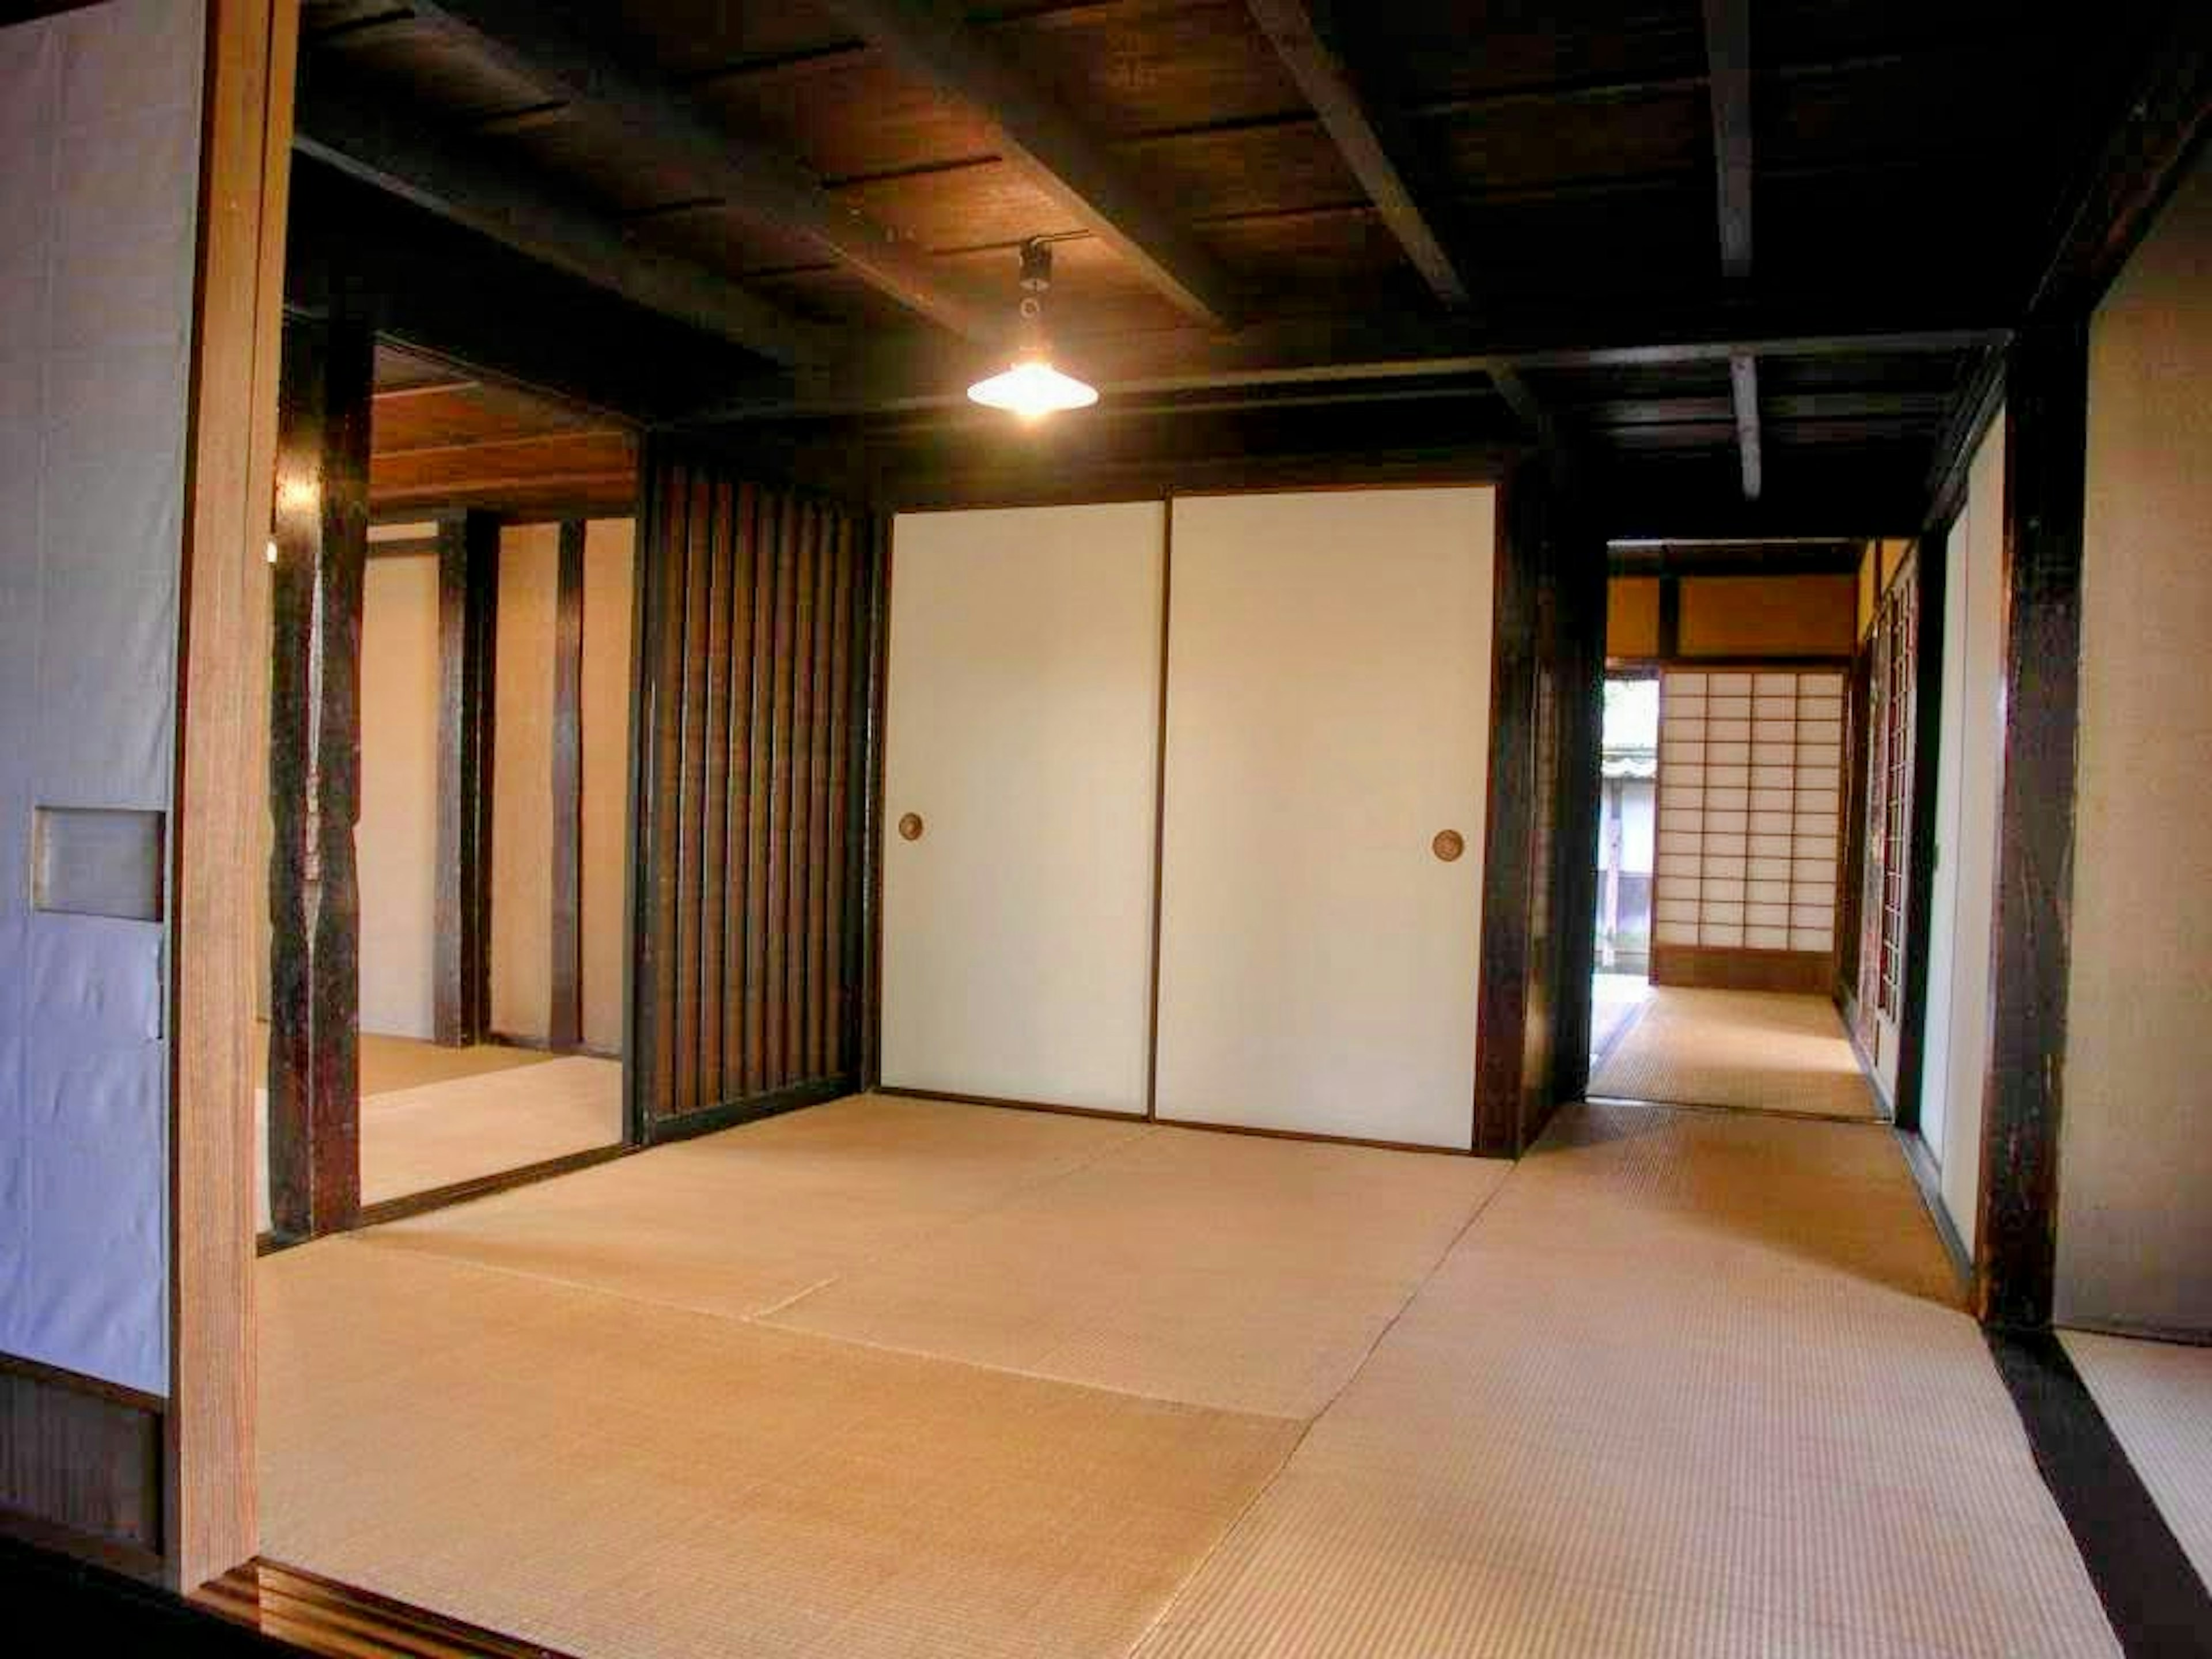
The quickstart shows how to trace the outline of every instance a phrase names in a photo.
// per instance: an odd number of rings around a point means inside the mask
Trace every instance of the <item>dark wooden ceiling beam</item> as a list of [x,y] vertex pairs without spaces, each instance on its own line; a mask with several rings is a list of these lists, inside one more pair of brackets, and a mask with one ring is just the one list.
[[1380,125],[1379,109],[1362,97],[1340,53],[1322,32],[1314,0],[1247,0],[1252,16],[1275,49],[1353,174],[1411,261],[1440,301],[1455,308],[1469,303],[1470,290],[1407,183],[1404,140]]
[[[1723,276],[1729,292],[1740,294],[1748,286],[1753,265],[1753,132],[1751,103],[1752,67],[1749,33],[1750,0],[1702,0],[1716,168],[1717,211]],[[1741,489],[1746,501],[1757,501],[1763,485],[1756,357],[1741,353],[1730,359],[1731,385],[1741,459]]]
[[1140,272],[1147,282],[1185,313],[1212,327],[1234,326],[1243,304],[1231,274],[1182,222],[1156,198],[1143,179],[1000,46],[967,23],[961,9],[937,0],[829,0],[829,8],[906,71],[978,110],[996,129],[1006,155],[1046,192]]
[[415,111],[366,95],[320,69],[309,75],[297,104],[294,146],[346,173],[654,311],[702,327],[783,366],[827,362],[835,351],[830,331],[789,314],[700,265],[634,245],[614,223],[502,167],[487,165],[425,127]]
[[[1121,395],[1185,392],[1237,387],[1433,379],[1510,369],[1584,369],[1728,362],[1744,352],[1786,358],[1958,353],[2003,338],[2003,329],[1954,318],[1913,329],[1893,329],[1872,316],[1846,328],[1830,313],[1819,328],[1796,328],[1786,313],[1738,307],[1699,319],[1615,317],[1607,337],[1569,336],[1561,331],[1383,313],[1354,321],[1304,319],[1250,327],[1228,337],[1192,328],[1061,342],[1062,355],[1101,391]],[[794,380],[744,388],[690,412],[692,424],[801,416],[827,417],[946,406],[961,401],[971,362],[939,345],[878,348],[837,375],[804,371]]]
[[733,210],[809,239],[893,300],[971,341],[995,343],[1005,337],[1012,307],[996,306],[936,265],[917,245],[835,197],[801,163],[738,138],[696,107],[679,89],[623,66],[534,0],[426,0],[415,8],[507,72],[550,95],[597,111],[724,198]]

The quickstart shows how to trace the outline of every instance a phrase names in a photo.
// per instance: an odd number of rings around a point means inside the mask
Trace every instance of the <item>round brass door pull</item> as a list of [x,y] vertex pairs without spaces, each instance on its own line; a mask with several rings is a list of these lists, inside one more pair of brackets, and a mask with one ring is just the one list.
[[902,815],[897,822],[897,832],[902,839],[910,842],[918,841],[924,833],[925,826],[923,819],[919,814],[908,812]]
[[1448,863],[1456,861],[1465,852],[1465,840],[1457,830],[1445,830],[1436,834],[1431,843],[1432,852],[1439,860]]

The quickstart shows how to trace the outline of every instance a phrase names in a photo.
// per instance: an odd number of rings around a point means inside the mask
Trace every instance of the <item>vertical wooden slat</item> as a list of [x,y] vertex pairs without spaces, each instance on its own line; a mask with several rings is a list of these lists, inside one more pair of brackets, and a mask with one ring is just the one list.
[[815,619],[817,608],[816,580],[826,517],[820,506],[809,502],[804,514],[805,532],[798,546],[799,566],[793,608],[791,800],[792,808],[786,896],[787,971],[782,990],[784,1081],[795,1082],[807,1076],[805,1006],[808,994],[808,893],[812,864],[815,739]]
[[766,937],[766,961],[761,997],[763,1031],[762,1058],[764,1088],[778,1087],[786,1080],[781,999],[787,975],[790,809],[792,668],[797,568],[796,550],[802,528],[803,504],[787,499],[781,517],[776,548],[776,600],[769,665],[771,702],[766,823],[768,849],[766,886],[760,914]]
[[891,580],[891,521],[887,514],[873,519],[865,567],[863,624],[854,668],[863,679],[864,720],[856,720],[856,790],[861,808],[853,857],[856,884],[848,945],[860,991],[851,1015],[854,1074],[856,1087],[872,1088],[880,1081],[881,928],[883,860],[881,854],[884,799],[884,734],[888,608]]
[[817,1008],[819,1023],[817,1075],[838,1074],[845,1071],[850,1052],[844,1041],[845,1010],[850,992],[844,944],[844,909],[850,861],[845,852],[853,838],[848,798],[853,704],[851,678],[853,569],[857,526],[850,514],[842,514],[831,571],[830,641],[827,653],[831,700],[826,734],[828,775],[824,816],[836,853],[823,860],[824,902],[819,928],[825,987]]
[[745,913],[753,896],[748,881],[747,824],[751,782],[750,763],[753,718],[751,638],[755,605],[757,491],[752,484],[739,484],[733,494],[731,522],[730,706],[726,767],[729,793],[724,823],[725,906],[722,918],[725,991],[722,1097],[729,1101],[742,1098],[748,1091],[744,1026],[746,929]]
[[489,910],[489,874],[498,523],[492,514],[473,511],[439,521],[440,664],[433,1034],[439,1043],[460,1046],[482,1040],[488,1018]]
[[582,520],[568,520],[561,525],[556,604],[554,705],[551,740],[551,854],[548,1044],[556,1052],[574,1051],[581,1042],[582,998],[581,931],[583,741],[582,716],[584,553],[586,526]]
[[744,921],[746,973],[744,1003],[746,1094],[759,1094],[768,1087],[767,1021],[769,969],[769,898],[770,891],[774,745],[776,619],[781,581],[781,558],[788,500],[764,492],[757,501],[755,551],[755,611],[752,634],[750,738],[746,809],[747,902]]
[[700,1103],[715,1103],[723,1099],[724,1029],[723,914],[728,898],[721,848],[726,845],[728,803],[728,683],[730,669],[729,589],[732,579],[729,483],[717,477],[712,483],[707,545],[706,616],[702,619],[705,702],[702,733],[702,885],[700,904]]
[[831,758],[836,744],[832,652],[835,630],[836,566],[846,526],[845,514],[834,509],[826,514],[816,561],[813,728],[810,742],[813,752],[806,928],[808,970],[805,1010],[805,1075],[817,1079],[830,1073],[825,1042],[827,1009],[832,997],[833,955],[826,935],[829,872],[840,839],[830,816]]
[[686,1113],[699,1106],[701,910],[702,869],[705,665],[705,629],[711,523],[711,482],[702,470],[691,469],[686,482],[685,574],[683,590],[681,738],[678,781],[678,907],[676,959],[678,1025],[674,1060],[676,1109]]
[[653,778],[650,954],[653,1005],[650,1102],[653,1116],[669,1116],[682,1109],[675,1090],[678,1013],[677,922],[678,830],[682,806],[678,786],[682,758],[680,694],[684,637],[682,597],[684,590],[688,469],[672,462],[662,472],[656,495],[660,516],[652,582],[658,655],[653,678]]

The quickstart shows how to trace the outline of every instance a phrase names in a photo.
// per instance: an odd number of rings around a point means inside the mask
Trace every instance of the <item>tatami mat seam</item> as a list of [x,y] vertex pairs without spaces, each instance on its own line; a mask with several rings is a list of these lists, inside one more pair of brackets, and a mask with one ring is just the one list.
[[1523,1167],[1518,1161],[1479,1201],[1370,1343],[1363,1354],[1322,1407],[1307,1419],[1275,1467],[1257,1486],[1229,1523],[1162,1601],[1154,1615],[1125,1654],[1140,1653],[1172,1611],[1186,1589],[1199,1580],[1212,1560],[1237,1536],[1245,1521],[1274,1488],[1316,1427],[1352,1387],[1414,1303]]

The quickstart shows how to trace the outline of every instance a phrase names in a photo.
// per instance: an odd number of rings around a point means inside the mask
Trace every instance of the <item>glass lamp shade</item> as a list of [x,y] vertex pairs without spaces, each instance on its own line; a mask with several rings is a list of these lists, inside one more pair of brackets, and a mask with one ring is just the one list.
[[978,382],[968,388],[968,398],[980,404],[1011,411],[1024,420],[1034,420],[1051,412],[1088,406],[1097,402],[1098,393],[1093,386],[1055,369],[1048,360],[1042,356],[1023,359],[1004,372]]

